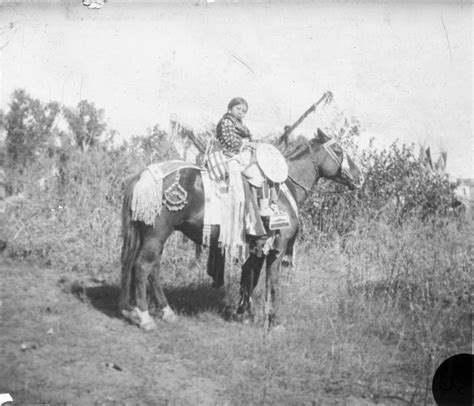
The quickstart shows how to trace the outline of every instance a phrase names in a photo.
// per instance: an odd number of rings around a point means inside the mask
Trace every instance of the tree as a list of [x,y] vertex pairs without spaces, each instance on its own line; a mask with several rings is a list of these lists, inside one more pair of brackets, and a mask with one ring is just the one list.
[[44,149],[49,136],[52,125],[60,109],[58,102],[41,103],[38,99],[33,98],[23,90],[15,90],[12,96],[12,100],[10,104],[10,109],[4,119],[4,123],[7,135],[5,140],[6,154],[6,160],[8,166],[22,167],[35,160]]
[[159,125],[155,125],[152,129],[148,128],[147,131],[147,135],[143,136],[135,136],[131,139],[130,148],[135,151],[136,154],[144,157],[144,162],[149,163],[158,162],[171,159],[178,159],[179,155],[171,142],[167,136],[166,132],[160,129]]
[[104,121],[104,109],[97,109],[94,104],[86,100],[82,100],[78,104],[76,109],[64,108],[64,115],[70,126],[76,143],[83,151],[87,151],[91,147],[96,146],[99,142],[106,129],[107,125]]

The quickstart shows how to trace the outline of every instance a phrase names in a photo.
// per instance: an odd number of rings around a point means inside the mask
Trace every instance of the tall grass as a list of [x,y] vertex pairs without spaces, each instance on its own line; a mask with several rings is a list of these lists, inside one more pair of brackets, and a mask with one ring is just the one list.
[[[24,199],[18,200],[8,207],[7,231],[9,235],[7,253],[12,256],[21,256],[36,260],[45,261],[54,268],[66,271],[100,273],[106,270],[110,271],[118,266],[120,229],[120,198],[121,182],[126,170],[130,167],[130,163],[117,159],[104,150],[93,150],[86,154],[77,150],[72,154],[66,166],[62,167],[62,179],[59,175],[49,176],[49,170],[56,162],[55,157],[42,160],[42,164],[26,168],[20,173],[11,173],[10,178],[15,189],[21,188]],[[45,176],[47,180],[41,186],[37,181]]]
[[[376,223],[358,224],[355,232],[343,238],[332,238],[313,236],[299,243],[297,267],[283,276],[282,285],[283,314],[287,330],[284,335],[253,339],[254,346],[248,359],[252,366],[239,388],[245,393],[250,404],[298,404],[313,401],[317,404],[325,404],[329,396],[348,400],[351,396],[389,404],[394,400],[414,405],[434,403],[431,394],[431,380],[437,367],[443,360],[456,353],[469,352],[471,339],[470,296],[472,289],[472,224],[459,221],[435,227],[414,220],[399,228]],[[261,286],[257,296],[259,312],[263,313],[263,294]]]

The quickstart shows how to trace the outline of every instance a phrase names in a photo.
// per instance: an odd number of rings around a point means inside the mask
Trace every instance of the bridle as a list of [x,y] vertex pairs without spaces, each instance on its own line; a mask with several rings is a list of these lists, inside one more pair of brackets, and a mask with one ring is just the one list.
[[[355,182],[353,177],[349,170],[347,154],[345,150],[337,143],[336,139],[332,138],[325,142],[321,145],[331,158],[339,167],[341,171],[348,179],[355,188],[360,188],[362,181],[357,183]],[[297,186],[304,190],[306,194],[305,199],[311,194],[332,193],[344,193],[346,192],[317,192],[305,186],[289,175],[288,178]],[[331,147],[334,144],[338,145],[341,149],[343,153],[342,159],[339,158]],[[316,164],[315,160],[313,156],[311,156],[312,163],[315,170],[317,178],[319,178],[319,170]]]
[[[338,164],[340,168],[342,173],[348,178],[351,183],[355,188],[359,188],[362,182],[356,183],[352,175],[349,170],[348,160],[346,151],[338,144],[334,138],[333,138],[322,144],[322,146],[331,158]],[[342,152],[342,159],[341,162],[331,147],[333,144],[337,144],[341,148]]]

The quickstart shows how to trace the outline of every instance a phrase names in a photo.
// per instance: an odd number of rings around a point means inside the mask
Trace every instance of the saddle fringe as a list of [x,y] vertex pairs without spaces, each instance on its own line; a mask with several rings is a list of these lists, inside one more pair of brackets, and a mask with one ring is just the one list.
[[160,213],[162,206],[162,191],[163,185],[161,172],[158,166],[156,164],[155,168],[150,168],[152,165],[150,167],[144,170],[139,180],[134,187],[131,205],[132,215],[132,220],[144,222],[145,224],[153,226],[156,216]]

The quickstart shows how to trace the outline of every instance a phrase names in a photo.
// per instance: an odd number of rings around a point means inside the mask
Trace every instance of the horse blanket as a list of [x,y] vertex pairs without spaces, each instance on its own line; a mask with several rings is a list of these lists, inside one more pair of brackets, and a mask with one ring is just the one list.
[[[212,180],[204,168],[184,161],[174,160],[149,165],[142,173],[134,188],[132,200],[132,220],[142,222],[153,227],[155,218],[160,214],[163,203],[163,179],[167,176],[176,171],[187,168],[198,169],[201,173],[205,198],[204,211],[204,222],[202,240],[204,246],[210,246],[211,230],[212,225],[221,227],[219,242],[223,249],[227,249],[233,258],[245,259],[248,254],[245,244],[232,245],[231,239],[224,240],[222,236],[228,235],[231,231],[224,229],[229,225],[228,218],[234,214],[229,212],[229,187],[225,182]],[[286,186],[283,182],[280,186],[280,191],[285,195],[297,216],[298,212],[296,202]],[[245,224],[242,220],[241,229],[235,232],[244,233]]]

